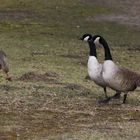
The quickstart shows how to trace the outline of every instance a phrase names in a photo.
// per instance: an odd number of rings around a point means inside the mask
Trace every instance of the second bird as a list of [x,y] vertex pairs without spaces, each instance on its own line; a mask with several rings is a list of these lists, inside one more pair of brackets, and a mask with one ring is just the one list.
[[124,104],[126,102],[127,94],[129,91],[133,91],[138,87],[140,87],[140,74],[137,73],[125,68],[121,67],[119,67],[113,62],[112,57],[108,44],[104,38],[98,35],[95,35],[93,38],[94,42],[96,46],[99,46],[104,48],[105,55],[105,59],[103,64],[102,75],[102,76],[108,87],[113,88],[111,89],[116,90],[120,92],[125,92],[123,102]]

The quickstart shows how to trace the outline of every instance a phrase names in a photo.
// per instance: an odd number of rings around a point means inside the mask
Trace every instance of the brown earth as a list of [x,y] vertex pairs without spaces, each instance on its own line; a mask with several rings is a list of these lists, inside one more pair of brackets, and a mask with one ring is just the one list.
[[24,74],[19,78],[18,79],[18,80],[23,81],[37,81],[52,82],[57,81],[57,80],[53,78],[57,78],[60,76],[56,73],[52,72],[48,72],[44,74],[38,74],[34,72],[28,72]]

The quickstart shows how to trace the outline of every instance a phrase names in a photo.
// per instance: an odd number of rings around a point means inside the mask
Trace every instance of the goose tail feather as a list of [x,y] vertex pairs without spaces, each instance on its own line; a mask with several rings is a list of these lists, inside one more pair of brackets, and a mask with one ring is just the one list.
[[137,86],[140,87],[140,76],[139,74],[137,82]]

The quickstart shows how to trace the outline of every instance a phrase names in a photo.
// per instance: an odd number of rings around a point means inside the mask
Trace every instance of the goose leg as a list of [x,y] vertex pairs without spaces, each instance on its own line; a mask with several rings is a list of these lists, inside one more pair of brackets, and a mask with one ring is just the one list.
[[[102,88],[104,89],[105,97],[105,99],[99,101],[99,103],[108,103],[112,98],[113,97],[109,97],[108,98],[107,93],[106,87]],[[117,94],[117,93],[116,92],[116,94]]]
[[105,97],[105,99],[99,101],[99,103],[108,103],[109,102],[111,98],[107,96],[107,94],[106,87],[102,88],[104,89]]
[[120,99],[120,96],[121,92],[117,91],[116,90],[116,94],[110,97],[107,96],[106,88],[104,88],[105,94],[106,99],[99,101],[99,103],[107,103],[112,99]]
[[99,103],[107,103],[112,99],[120,99],[120,96],[121,92],[117,91],[116,90],[116,94],[110,97],[107,96],[107,94],[106,87],[104,87],[105,98],[107,99],[101,100],[100,99]]
[[120,99],[121,95],[120,97],[121,93],[122,92],[116,91],[116,94],[110,98],[116,99]]
[[123,103],[125,103],[126,102],[127,94],[126,92],[124,95]]
[[104,87],[105,98],[108,98],[107,94],[106,87]]

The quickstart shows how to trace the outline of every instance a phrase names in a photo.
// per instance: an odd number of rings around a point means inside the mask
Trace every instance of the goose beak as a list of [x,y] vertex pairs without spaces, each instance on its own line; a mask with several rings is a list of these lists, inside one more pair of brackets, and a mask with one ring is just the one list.
[[83,40],[81,36],[79,39],[79,40]]

